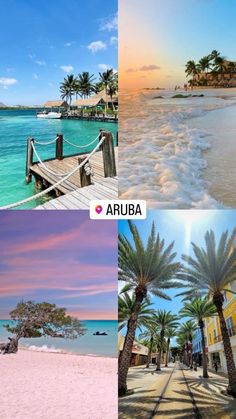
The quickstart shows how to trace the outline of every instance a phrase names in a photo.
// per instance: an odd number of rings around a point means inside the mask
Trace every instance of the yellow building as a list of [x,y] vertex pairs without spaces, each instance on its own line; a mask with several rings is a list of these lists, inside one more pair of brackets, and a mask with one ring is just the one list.
[[[219,371],[227,373],[226,359],[225,358],[223,345],[218,316],[212,318],[206,319],[205,323],[206,327],[207,340],[209,367],[214,369],[214,362],[217,361]],[[230,337],[231,344],[233,352],[235,363],[236,365],[236,294],[232,294],[231,292],[225,292],[224,297],[223,311],[227,326]],[[231,285],[227,285],[226,288],[236,292],[236,281],[232,281]]]

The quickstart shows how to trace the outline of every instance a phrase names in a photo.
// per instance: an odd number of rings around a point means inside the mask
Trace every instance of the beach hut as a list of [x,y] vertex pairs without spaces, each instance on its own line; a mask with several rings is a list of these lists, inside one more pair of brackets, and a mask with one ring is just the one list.
[[58,100],[56,101],[48,101],[44,104],[44,108],[54,110],[62,111],[66,111],[68,107],[68,105],[66,101]]
[[89,98],[83,99],[79,99],[75,101],[74,105],[79,108],[91,108],[95,107],[102,106],[106,103],[105,102],[102,98],[97,97],[97,95],[96,95]]

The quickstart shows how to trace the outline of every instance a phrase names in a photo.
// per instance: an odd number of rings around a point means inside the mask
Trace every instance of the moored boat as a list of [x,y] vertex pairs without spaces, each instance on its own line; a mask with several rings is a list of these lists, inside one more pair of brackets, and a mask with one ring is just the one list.
[[39,112],[37,113],[37,117],[43,119],[60,119],[62,116],[63,115],[59,112],[52,111],[50,112],[42,111],[44,112]]

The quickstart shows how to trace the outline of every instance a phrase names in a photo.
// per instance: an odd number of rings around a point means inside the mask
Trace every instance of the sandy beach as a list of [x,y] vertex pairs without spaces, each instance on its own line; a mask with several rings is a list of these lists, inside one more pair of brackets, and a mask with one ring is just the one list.
[[28,418],[41,419],[113,419],[117,418],[117,360],[113,358],[94,357],[65,354],[37,352],[26,350],[20,350],[16,355],[0,355],[1,387],[0,403],[1,409],[1,417],[5,419],[24,419]]

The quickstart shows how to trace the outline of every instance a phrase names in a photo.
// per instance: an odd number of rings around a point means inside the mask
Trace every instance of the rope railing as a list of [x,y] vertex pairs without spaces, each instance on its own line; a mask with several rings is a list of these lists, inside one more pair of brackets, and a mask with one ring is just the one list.
[[94,143],[96,142],[94,141],[97,141],[99,137],[99,134],[94,140],[89,143],[85,145],[78,145],[73,143],[68,140],[67,141],[64,137],[64,142],[65,142],[72,146],[79,148],[86,148]]
[[31,145],[36,156],[38,160],[40,165],[48,172],[53,175],[60,177],[63,177],[70,173],[70,172],[61,173],[57,173],[49,169],[41,159],[35,147],[33,142],[32,141]]
[[[63,137],[63,141],[72,146],[78,148],[86,148],[93,144],[98,140],[99,136],[99,134],[96,138],[89,143],[84,145],[80,145],[73,143],[70,141],[64,138]],[[59,137],[57,136],[56,138],[50,141],[45,142],[41,142],[37,140],[34,140],[35,144],[42,145],[42,146],[47,145],[49,145],[55,143]]]
[[58,138],[58,135],[56,138],[50,141],[46,142],[42,142],[35,140],[34,141],[36,144],[41,145],[48,145],[56,142]]
[[89,155],[74,169],[67,175],[62,179],[61,179],[53,185],[35,195],[17,202],[1,207],[0,206],[0,210],[5,210],[14,208],[25,204],[34,200],[42,197],[50,192],[67,180],[87,163],[90,157],[95,153],[105,140],[105,136],[103,136],[100,141],[95,147]]

